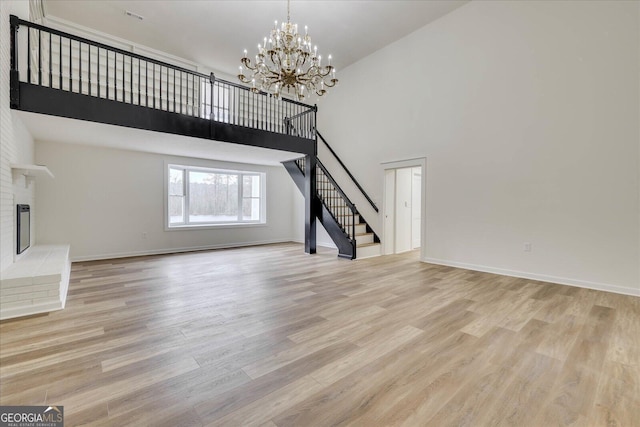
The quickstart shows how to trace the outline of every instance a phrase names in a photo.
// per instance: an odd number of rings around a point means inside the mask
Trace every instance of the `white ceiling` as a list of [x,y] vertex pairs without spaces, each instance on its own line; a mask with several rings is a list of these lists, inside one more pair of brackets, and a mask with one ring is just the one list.
[[157,132],[58,117],[20,111],[20,115],[27,128],[35,140],[43,142],[59,142],[153,153],[224,161],[266,165],[278,165],[283,161],[299,158],[302,154],[222,142]]
[[[243,50],[247,49],[251,55],[273,26],[275,20],[281,22],[286,19],[287,4],[285,0],[271,1],[242,0],[212,1],[192,0],[168,1],[130,0],[126,1],[108,0],[43,0],[45,17],[53,16],[177,56],[228,74],[236,75]],[[465,4],[470,0],[414,0],[410,1],[360,0],[339,1],[315,0],[292,0],[291,5],[291,22],[299,24],[300,31],[306,24],[313,41],[324,56],[331,54],[338,71]],[[125,15],[126,10],[145,17],[142,21]]]
[[[276,21],[286,20],[286,0],[271,1],[241,0],[228,1],[98,0],[41,0],[45,18],[64,20],[182,58],[216,71],[236,76],[243,49],[252,52]],[[368,0],[331,1],[321,0],[293,0],[291,6],[291,22],[309,26],[309,33],[323,55],[331,54],[339,76],[340,70],[467,3],[470,0],[423,0],[403,1]],[[87,144],[148,152],[203,158],[263,164],[276,164],[300,155],[212,141],[46,116],[27,114],[22,116],[36,140]],[[142,21],[125,15],[126,10],[145,17]]]

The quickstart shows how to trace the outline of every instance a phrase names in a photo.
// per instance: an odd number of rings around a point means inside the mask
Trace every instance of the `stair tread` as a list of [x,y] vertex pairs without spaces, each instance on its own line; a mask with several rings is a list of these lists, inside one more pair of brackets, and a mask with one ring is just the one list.
[[366,247],[378,245],[382,244],[378,242],[374,242],[372,243],[358,244],[357,247]]

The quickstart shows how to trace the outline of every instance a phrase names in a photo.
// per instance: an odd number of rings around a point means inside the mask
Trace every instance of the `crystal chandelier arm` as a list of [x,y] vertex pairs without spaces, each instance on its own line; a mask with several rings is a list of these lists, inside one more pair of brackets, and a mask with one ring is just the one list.
[[330,83],[325,83],[325,86],[331,88],[335,86],[338,81],[337,79],[332,79],[331,78]]
[[251,60],[247,57],[243,57],[241,60],[241,61],[246,68],[253,71],[257,69],[257,67],[251,65]]

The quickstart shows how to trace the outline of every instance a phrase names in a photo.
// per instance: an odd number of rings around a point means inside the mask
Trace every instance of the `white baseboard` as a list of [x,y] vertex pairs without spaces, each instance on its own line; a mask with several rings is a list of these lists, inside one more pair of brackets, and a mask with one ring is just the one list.
[[575,279],[560,277],[534,273],[516,271],[492,267],[457,262],[430,258],[424,258],[420,260],[427,263],[442,265],[459,268],[513,277],[529,279],[539,281],[549,282],[557,284],[573,286],[590,289],[615,293],[620,294],[640,297],[640,288],[631,288],[579,280]]
[[81,256],[74,256],[71,258],[72,262],[81,262],[133,257],[142,256],[159,255],[175,253],[193,252],[198,251],[244,247],[264,245],[268,244],[287,243],[294,241],[291,239],[276,239],[272,240],[247,242],[213,245],[199,246],[176,248],[166,248],[151,250],[140,251],[122,252]]

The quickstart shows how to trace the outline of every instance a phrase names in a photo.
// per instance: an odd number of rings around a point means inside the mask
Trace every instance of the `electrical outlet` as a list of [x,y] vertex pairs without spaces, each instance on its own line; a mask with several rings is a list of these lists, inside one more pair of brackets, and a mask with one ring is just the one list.
[[531,252],[532,250],[532,244],[528,242],[525,242],[524,245],[524,249],[523,247],[524,252]]

